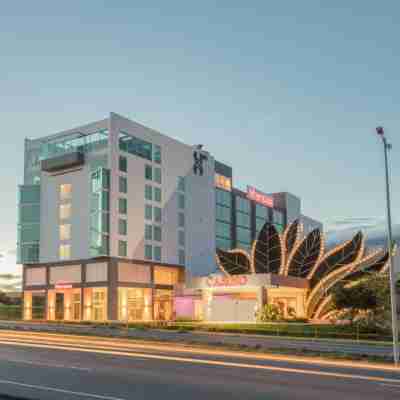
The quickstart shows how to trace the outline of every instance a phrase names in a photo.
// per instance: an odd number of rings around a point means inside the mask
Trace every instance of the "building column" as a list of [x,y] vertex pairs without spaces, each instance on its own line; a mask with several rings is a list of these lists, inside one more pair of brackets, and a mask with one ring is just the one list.
[[108,262],[108,279],[107,302],[107,319],[113,321],[118,320],[118,261],[114,259],[110,259]]

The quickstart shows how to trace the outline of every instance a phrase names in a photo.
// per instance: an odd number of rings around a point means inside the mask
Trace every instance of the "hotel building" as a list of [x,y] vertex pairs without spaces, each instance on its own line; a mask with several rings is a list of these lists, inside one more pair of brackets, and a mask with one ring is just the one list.
[[174,289],[183,286],[186,280],[216,273],[216,248],[227,250],[237,248],[249,251],[252,243],[265,223],[270,222],[280,233],[292,221],[300,218],[307,233],[321,224],[301,214],[301,200],[290,193],[268,193],[248,185],[245,191],[235,188],[232,167],[218,161],[201,145],[188,145],[116,114],[112,113],[106,119],[37,139],[26,139],[24,181],[19,188],[18,259],[23,266],[24,319],[75,320],[168,320],[174,317]]

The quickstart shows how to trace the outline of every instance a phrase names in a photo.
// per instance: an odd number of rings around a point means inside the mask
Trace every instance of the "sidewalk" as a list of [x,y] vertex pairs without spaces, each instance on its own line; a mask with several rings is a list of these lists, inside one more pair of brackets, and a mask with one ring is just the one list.
[[192,331],[188,332],[172,331],[156,329],[128,329],[102,325],[71,325],[4,321],[0,321],[0,329],[20,330],[83,335],[126,338],[164,342],[168,342],[192,345],[231,346],[243,350],[267,351],[272,350],[289,350],[299,352],[303,351],[310,352],[343,354],[357,356],[374,356],[388,358],[392,357],[392,349],[390,345],[383,343],[358,342],[347,340],[336,340],[330,339],[316,340],[300,338],[284,338],[258,335]]

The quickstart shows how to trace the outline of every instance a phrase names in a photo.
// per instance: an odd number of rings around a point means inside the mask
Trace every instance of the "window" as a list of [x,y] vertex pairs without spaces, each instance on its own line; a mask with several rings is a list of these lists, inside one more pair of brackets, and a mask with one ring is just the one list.
[[123,198],[119,198],[119,213],[122,214],[127,214],[127,199]]
[[127,172],[127,159],[128,158],[121,156],[119,158],[119,170],[122,172]]
[[66,260],[70,259],[71,255],[71,246],[68,244],[63,244],[59,246],[59,256],[60,260]]
[[227,207],[231,207],[231,193],[227,191],[219,189],[216,189],[216,203],[219,204],[224,205]]
[[20,224],[40,222],[40,204],[32,204],[30,205],[21,205],[19,208],[19,222]]
[[154,246],[154,260],[157,261],[161,261],[161,247],[159,246]]
[[220,188],[222,189],[229,190],[230,192],[232,185],[231,178],[226,177],[217,173],[215,175],[215,186]]
[[161,208],[157,207],[154,207],[154,221],[160,223],[162,222],[162,212]]
[[127,193],[127,178],[125,177],[120,176],[119,179],[119,192],[122,193]]
[[71,204],[67,203],[69,204],[61,204],[60,207],[59,212],[59,216],[60,220],[62,220],[69,219],[71,216]]
[[150,180],[154,179],[153,178],[152,166],[150,165],[145,165],[145,179]]
[[178,208],[180,209],[184,209],[185,207],[185,196],[182,194],[178,194]]
[[155,189],[154,187],[154,200],[158,202],[161,202],[162,200],[161,189],[156,187]]
[[153,199],[153,195],[152,186],[148,185],[145,185],[145,199],[147,200],[151,200]]
[[178,226],[180,227],[184,227],[185,225],[185,214],[183,213],[178,213]]
[[236,228],[237,240],[240,242],[247,243],[245,244],[250,244],[251,242],[251,230],[239,227],[238,227]]
[[229,223],[231,222],[231,208],[230,208],[216,204],[216,219],[219,220]]
[[236,197],[236,210],[245,213],[250,213],[250,201],[247,199],[237,196]]
[[178,177],[178,186],[177,184],[178,191],[185,192],[185,178],[183,177]]
[[69,224],[59,225],[59,237],[61,241],[68,240],[72,239],[71,238],[71,225]]
[[256,204],[255,209],[256,207],[256,217],[258,218],[262,218],[266,220],[269,220],[269,209],[266,207],[259,204]]
[[185,231],[181,230],[179,230],[178,233],[178,244],[181,246],[185,246]]
[[130,135],[124,132],[120,131],[119,138],[119,147],[121,151],[124,151],[129,153],[146,159],[150,161],[152,160],[152,144],[150,143]]
[[19,204],[25,204],[40,203],[40,186],[38,185],[28,185],[24,186],[20,186],[19,191]]
[[60,187],[60,200],[67,200],[71,199],[72,193],[72,184],[61,184]]
[[237,212],[236,215],[236,223],[238,226],[249,227],[250,229],[250,215],[239,212]]
[[154,181],[160,184],[162,183],[162,179],[161,168],[156,167],[155,169],[154,167]]
[[178,264],[183,265],[185,265],[185,251],[181,249],[178,252]]
[[154,145],[153,148],[153,159],[155,163],[160,164],[161,164],[161,147],[158,145]]
[[229,239],[218,237],[216,239],[216,247],[223,250],[230,250],[231,248],[231,240]]
[[150,220],[151,221],[153,217],[152,214],[153,214],[152,210],[152,206],[150,205],[145,205],[145,218],[146,220]]
[[152,240],[152,225],[147,225],[146,223],[145,228],[145,240]]
[[125,219],[119,219],[118,222],[118,234],[121,235],[127,235],[127,220]]
[[220,237],[226,238],[230,238],[231,236],[231,225],[218,221],[216,223],[216,235]]
[[277,224],[283,225],[284,223],[284,217],[283,213],[277,210],[273,210],[273,222]]
[[127,242],[125,241],[120,241],[122,240],[118,241],[118,255],[121,257],[126,257],[127,255]]
[[155,241],[162,241],[162,231],[161,227],[157,226],[154,226],[153,229],[153,237]]
[[151,260],[152,258],[152,246],[150,245],[145,245],[145,259]]

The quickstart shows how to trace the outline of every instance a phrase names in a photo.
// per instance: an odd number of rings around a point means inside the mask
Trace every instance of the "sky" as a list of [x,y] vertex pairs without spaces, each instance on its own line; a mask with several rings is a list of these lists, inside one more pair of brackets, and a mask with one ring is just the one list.
[[44,0],[33,2],[16,0],[2,4],[0,18],[0,146],[2,153],[0,159],[0,271],[15,271],[15,255],[17,204],[17,185],[23,182],[23,142],[25,137],[36,138],[107,117],[111,110],[190,144],[202,143],[217,159],[234,167],[234,186],[245,187],[248,183],[266,192],[289,191],[301,197],[304,213],[323,222],[327,230],[340,229],[342,220],[352,224],[367,220],[369,224],[382,224],[385,213],[382,146],[375,132],[376,125],[383,125],[393,146],[391,163],[393,214],[395,222],[400,222],[400,145],[400,124],[398,108],[400,101],[400,53],[398,45],[400,5],[399,1],[278,1],[136,1],[132,0],[55,2]]

